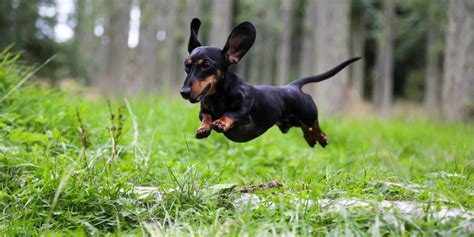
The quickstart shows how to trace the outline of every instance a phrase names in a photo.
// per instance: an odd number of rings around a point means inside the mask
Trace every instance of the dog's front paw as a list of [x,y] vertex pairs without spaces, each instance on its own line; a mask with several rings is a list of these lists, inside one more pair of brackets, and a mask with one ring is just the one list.
[[219,119],[214,121],[213,121],[211,125],[212,129],[216,131],[217,132],[227,132],[233,126],[234,122],[234,120],[229,117],[225,116],[224,116]]
[[213,122],[211,126],[212,126],[212,130],[213,129],[217,132],[225,132],[229,130],[230,129],[230,125],[225,123],[225,122],[221,120],[217,120]]
[[217,120],[213,122],[211,126],[212,126],[212,130],[213,129],[217,132],[224,132],[228,130],[228,129],[224,123],[220,120]]
[[197,139],[201,139],[206,138],[210,135],[211,131],[212,130],[208,127],[199,127],[196,132],[195,138],[196,137]]

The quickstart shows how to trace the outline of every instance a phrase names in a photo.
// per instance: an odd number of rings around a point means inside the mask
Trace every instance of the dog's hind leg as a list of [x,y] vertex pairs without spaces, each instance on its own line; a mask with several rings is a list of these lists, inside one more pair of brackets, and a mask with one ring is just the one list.
[[321,129],[319,126],[318,122],[316,121],[315,125],[312,127],[313,133],[315,136],[315,138],[322,147],[325,148],[328,143],[328,139],[326,135]]
[[301,128],[302,128],[304,138],[307,142],[310,147],[314,147],[316,143],[316,140],[312,130],[312,127],[309,127],[303,124],[302,124]]
[[308,101],[302,106],[299,106],[297,111],[295,111],[300,122],[303,132],[304,137],[308,144],[313,148],[317,141],[323,148],[328,144],[328,140],[326,135],[321,129],[318,122],[318,114],[316,106],[308,94],[304,101]]
[[309,146],[314,147],[317,141],[322,147],[324,147],[328,144],[328,140],[326,135],[320,128],[317,122],[312,126],[306,126],[303,122],[301,128],[302,126],[303,135]]

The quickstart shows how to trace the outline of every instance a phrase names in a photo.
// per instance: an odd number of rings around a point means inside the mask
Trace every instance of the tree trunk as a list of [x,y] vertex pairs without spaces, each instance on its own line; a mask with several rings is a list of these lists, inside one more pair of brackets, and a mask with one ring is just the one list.
[[262,84],[270,85],[279,83],[275,79],[275,67],[279,51],[275,50],[279,47],[277,39],[279,38],[279,34],[277,26],[274,24],[280,19],[280,14],[278,14],[280,6],[279,1],[266,0],[260,2],[264,3],[261,6],[264,21],[259,35],[260,39],[259,45],[255,44],[255,48],[261,47],[263,49],[263,53],[260,48],[260,58],[261,67],[258,69],[261,73],[259,77],[257,83]]
[[76,0],[76,16],[77,24],[75,28],[75,49],[78,59],[78,63],[77,67],[78,73],[84,77],[84,81],[86,85],[90,86],[93,82],[92,78],[96,75],[96,70],[97,70],[95,58],[93,56],[98,48],[98,43],[94,35],[94,30],[95,22],[96,18],[94,12],[94,8],[92,2],[88,0]]
[[290,52],[291,44],[292,23],[291,18],[292,18],[291,14],[292,10],[292,0],[283,0],[282,8],[283,28],[281,31],[279,50],[277,70],[277,85],[284,85],[288,83],[289,77],[289,72],[291,64]]
[[383,7],[383,24],[382,37],[378,48],[376,68],[377,72],[375,78],[373,92],[374,98],[374,102],[376,109],[381,115],[385,116],[389,115],[393,100],[393,35],[394,23],[393,25],[394,17],[394,4],[393,0],[385,0]]
[[245,80],[255,83],[261,83],[262,81],[263,62],[264,58],[263,55],[264,41],[262,35],[258,34],[258,32],[264,28],[264,17],[265,15],[263,9],[256,9],[256,15],[254,23],[256,28],[257,34],[256,38],[253,49],[251,49],[245,57],[249,60],[249,77]]
[[[364,15],[354,16],[353,18],[351,30],[351,57],[361,57],[364,55],[365,47],[365,41],[367,33],[366,27],[366,18]],[[351,78],[350,79],[350,89],[354,99],[362,100],[364,93],[364,76],[365,60],[362,59],[350,67]]]
[[159,1],[147,1],[141,0],[140,5],[141,12],[140,19],[140,27],[137,63],[137,71],[135,76],[129,80],[136,80],[130,87],[132,90],[132,94],[138,94],[143,91],[150,92],[156,89],[158,85],[157,81],[159,72],[158,67],[158,44],[157,37],[159,17],[158,16],[161,11],[160,6],[163,2]]
[[442,103],[442,111],[445,119],[451,121],[457,121],[471,119],[474,117],[474,28],[474,3],[470,0],[453,0],[449,2],[448,25],[446,40],[443,81]]
[[175,33],[177,18],[177,5],[176,1],[172,0],[167,0],[167,8],[165,32],[166,32],[165,44],[165,48],[161,50],[165,51],[165,56],[163,61],[166,65],[164,69],[163,77],[164,83],[164,87],[170,92],[179,87],[182,81],[177,78],[177,51],[177,47]]
[[213,0],[212,7],[212,23],[210,31],[208,37],[208,41],[210,46],[223,47],[231,30],[230,26],[232,17],[232,0]]
[[314,35],[314,23],[316,20],[315,11],[316,13],[315,5],[315,1],[311,0],[306,1],[303,26],[303,36],[302,43],[303,45],[301,49],[302,50],[301,54],[301,60],[300,77],[310,76],[316,73],[313,67],[315,64],[313,59],[315,55],[314,50],[315,52],[314,43],[315,42]]
[[[350,4],[348,0],[340,0],[336,1],[330,0],[316,0],[316,20],[315,41],[316,49],[314,59],[315,67],[318,73],[324,72],[334,67],[349,57],[349,46]],[[315,100],[322,111],[330,114],[334,114],[343,110],[346,103],[348,91],[348,78],[349,74],[347,69],[340,72],[333,78],[327,81],[314,85],[316,94]]]
[[436,17],[435,13],[437,1],[432,1],[434,2],[430,2],[429,11],[428,27],[426,64],[425,83],[424,104],[426,109],[435,114],[439,112],[439,106],[441,95],[441,80],[440,59],[437,46],[439,41],[437,40],[440,36],[440,30],[438,25],[436,21]]
[[198,18],[202,19],[203,14],[202,9],[202,0],[194,0],[191,5],[193,5],[191,12],[191,16],[190,19],[194,18]]
[[101,90],[107,94],[118,94],[124,91],[127,78],[128,50],[128,36],[130,17],[130,12],[131,0],[123,0],[119,1],[109,0],[105,2],[108,7],[106,19],[104,26],[105,33],[102,40],[105,55],[105,64],[103,69],[103,73],[101,73],[100,84]]

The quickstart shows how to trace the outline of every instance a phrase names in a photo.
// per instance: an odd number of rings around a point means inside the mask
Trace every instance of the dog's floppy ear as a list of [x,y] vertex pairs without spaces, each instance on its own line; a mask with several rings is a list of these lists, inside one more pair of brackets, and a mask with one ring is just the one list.
[[233,64],[239,62],[241,59],[253,45],[255,41],[256,35],[256,31],[254,26],[249,22],[243,22],[236,26],[233,30],[229,36],[227,41],[223,49],[223,52],[229,64]]
[[191,53],[193,49],[197,48],[197,47],[201,46],[201,44],[197,38],[199,29],[201,25],[201,21],[197,18],[193,18],[190,25],[190,36],[188,46],[188,52]]

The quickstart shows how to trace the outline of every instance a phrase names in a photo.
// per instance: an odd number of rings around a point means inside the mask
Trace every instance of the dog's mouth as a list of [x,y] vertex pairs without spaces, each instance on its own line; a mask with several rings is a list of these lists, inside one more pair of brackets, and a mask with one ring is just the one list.
[[197,103],[201,101],[203,97],[207,95],[207,94],[210,90],[212,86],[212,85],[213,84],[209,83],[196,98],[191,98],[188,100],[192,103]]

